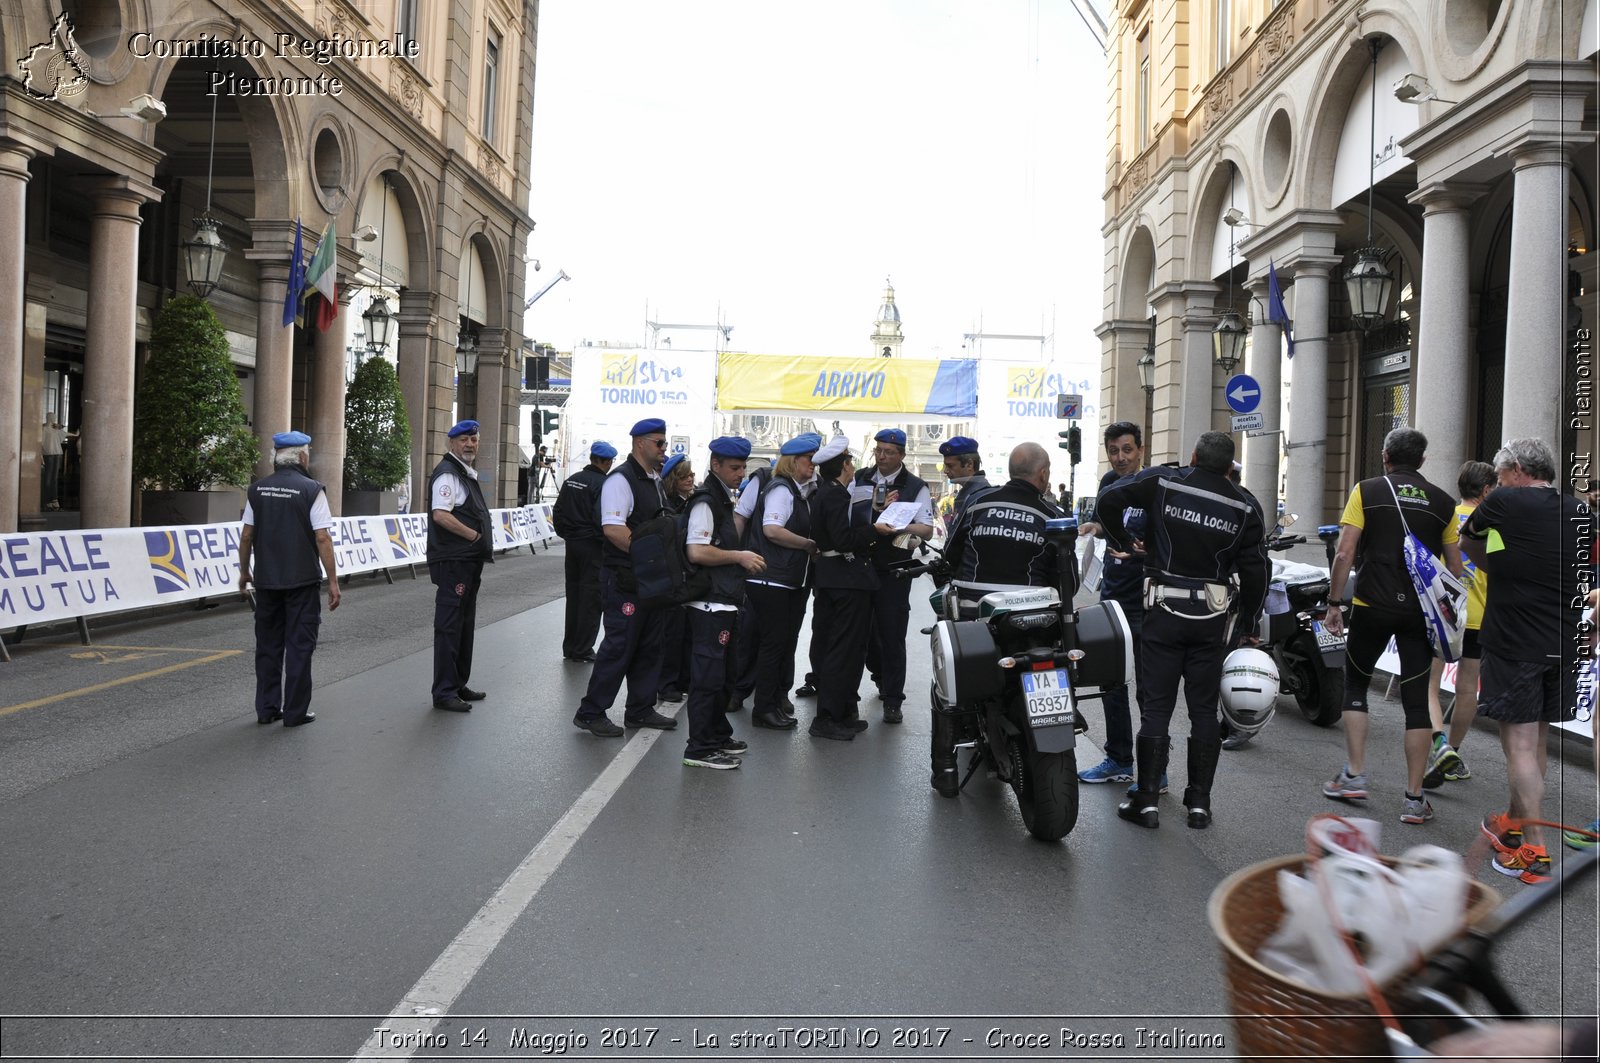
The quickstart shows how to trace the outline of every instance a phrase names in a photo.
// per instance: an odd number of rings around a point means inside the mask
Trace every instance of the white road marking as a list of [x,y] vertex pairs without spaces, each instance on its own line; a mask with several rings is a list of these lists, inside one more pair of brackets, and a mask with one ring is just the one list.
[[[400,1001],[382,1025],[391,1035],[374,1032],[353,1059],[400,1059],[413,1057],[417,1049],[394,1046],[404,1034],[428,1033],[448,1018],[448,1011],[523,912],[659,738],[666,732],[642,727],[554,825]],[[426,1039],[413,1037],[408,1039],[413,1044]]]

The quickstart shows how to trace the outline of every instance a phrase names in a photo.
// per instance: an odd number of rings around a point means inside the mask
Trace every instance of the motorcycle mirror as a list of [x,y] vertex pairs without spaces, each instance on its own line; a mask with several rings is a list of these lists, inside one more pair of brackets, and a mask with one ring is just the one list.
[[1298,519],[1298,514],[1286,513],[1278,518],[1277,526],[1280,532],[1292,526]]

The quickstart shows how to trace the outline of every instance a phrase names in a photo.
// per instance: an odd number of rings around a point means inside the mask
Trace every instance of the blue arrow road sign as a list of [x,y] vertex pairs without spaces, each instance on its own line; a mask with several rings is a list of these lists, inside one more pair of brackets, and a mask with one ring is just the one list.
[[1254,412],[1260,404],[1261,388],[1254,378],[1245,374],[1237,374],[1227,381],[1225,394],[1229,406],[1235,413],[1244,414]]

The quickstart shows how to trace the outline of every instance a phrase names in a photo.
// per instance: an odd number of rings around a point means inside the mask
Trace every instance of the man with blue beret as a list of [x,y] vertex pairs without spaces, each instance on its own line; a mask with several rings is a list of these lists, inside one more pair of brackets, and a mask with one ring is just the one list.
[[588,464],[564,481],[552,510],[553,529],[565,542],[566,610],[562,652],[565,660],[591,664],[595,662],[594,647],[600,627],[601,603],[599,578],[603,540],[600,528],[600,497],[603,484],[617,453],[615,447],[603,440],[596,440],[590,447]]
[[471,702],[483,700],[487,695],[468,686],[473,656],[476,605],[484,563],[493,561],[491,514],[474,467],[479,443],[479,423],[471,419],[460,421],[448,430],[447,452],[429,477],[428,563],[431,581],[436,587],[432,697],[434,709],[463,713],[471,711]]
[[685,540],[687,561],[710,574],[710,588],[704,599],[686,602],[691,644],[688,704],[689,734],[683,763],[687,766],[725,770],[738,768],[748,743],[734,739],[726,711],[735,686],[739,608],[745,599],[745,575],[758,575],[767,567],[760,554],[739,548],[739,534],[734,517],[734,494],[743,477],[751,446],[743,437],[723,436],[710,442],[710,472],[686,504]]
[[[255,708],[259,725],[282,719],[286,728],[312,723],[316,715],[308,710],[312,692],[311,664],[320,625],[319,582],[327,575],[329,610],[337,609],[341,598],[330,531],[333,519],[323,486],[308,475],[310,435],[292,430],[274,435],[274,472],[249,487],[239,547],[239,591],[254,584],[257,686]],[[254,571],[251,566],[252,549],[255,555]]]
[[[872,593],[872,617],[866,664],[875,680],[883,706],[883,721],[895,725],[903,721],[902,705],[905,698],[906,632],[910,614],[910,580],[892,578],[890,566],[912,558],[912,550],[890,542],[880,543],[872,552],[872,562],[879,575],[879,588]],[[932,538],[934,518],[930,488],[904,465],[907,436],[900,428],[885,428],[875,435],[875,467],[863,469],[856,474],[851,492],[852,503],[871,502],[873,524],[886,506],[898,501],[916,502],[917,512],[902,532],[925,539]]]
[[597,737],[622,737],[625,731],[606,716],[626,678],[628,690],[623,719],[627,726],[672,730],[677,721],[656,711],[665,615],[663,609],[641,603],[629,553],[635,529],[661,515],[666,508],[660,476],[668,445],[665,422],[657,417],[638,421],[630,431],[632,446],[628,457],[608,474],[600,491],[599,526],[602,534],[600,584],[604,637],[598,650],[588,686],[572,721],[575,726]]
[[978,442],[970,437],[955,436],[939,446],[947,481],[955,488],[959,488],[948,528],[953,529],[970,503],[982,492],[992,487],[982,471]]

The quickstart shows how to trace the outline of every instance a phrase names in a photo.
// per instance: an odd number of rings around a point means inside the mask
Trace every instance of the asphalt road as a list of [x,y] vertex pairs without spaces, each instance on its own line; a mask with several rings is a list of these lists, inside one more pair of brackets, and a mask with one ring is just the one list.
[[[1319,791],[1343,757],[1339,732],[1307,725],[1290,706],[1251,747],[1223,755],[1211,831],[1186,831],[1173,798],[1160,831],[1143,831],[1114,818],[1121,787],[1084,787],[1078,827],[1057,846],[1028,839],[1010,794],[980,774],[956,802],[928,789],[928,720],[913,697],[904,726],[885,726],[867,699],[871,730],[849,745],[734,725],[753,749],[737,773],[684,769],[681,731],[597,741],[569,723],[589,669],[561,661],[561,552],[506,555],[485,575],[473,685],[491,693],[469,716],[429,709],[432,587],[425,581],[357,579],[321,630],[313,727],[292,730],[254,725],[250,614],[238,604],[96,629],[96,646],[30,636],[0,668],[0,1047],[3,1058],[350,1058],[361,1052],[422,1057],[755,1058],[1227,1058],[1234,1037],[1206,901],[1222,878],[1249,863],[1302,850],[1306,819],[1335,807]],[[1374,714],[1370,773],[1387,853],[1427,840],[1468,856],[1476,880],[1504,898],[1529,889],[1486,870],[1478,818],[1504,805],[1504,767],[1492,732],[1475,732],[1465,750],[1475,777],[1433,795],[1438,818],[1423,828],[1400,826],[1400,707],[1388,701]],[[1596,893],[1593,882],[1573,888],[1502,944],[1500,969],[1521,999],[1541,1014],[1593,1014],[1597,1003]],[[1547,813],[1574,823],[1594,817],[1595,781],[1584,750],[1552,761]],[[921,587],[915,592],[908,691],[928,685]]]

